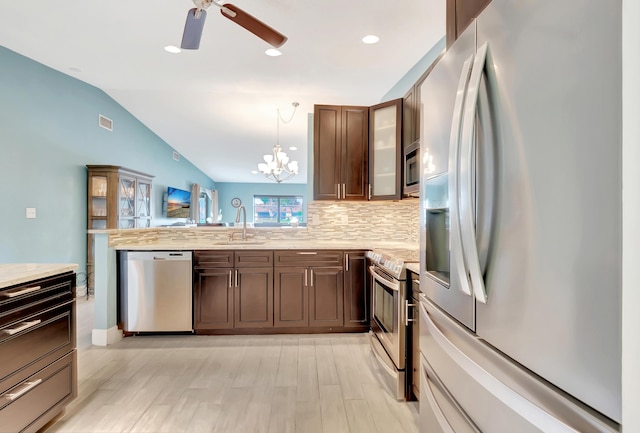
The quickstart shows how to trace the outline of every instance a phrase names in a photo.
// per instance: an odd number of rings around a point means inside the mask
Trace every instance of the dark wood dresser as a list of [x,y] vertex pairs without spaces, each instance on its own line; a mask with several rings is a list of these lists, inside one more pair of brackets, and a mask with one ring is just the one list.
[[57,274],[0,288],[0,433],[36,432],[63,412],[67,404],[77,396],[77,367],[75,313],[75,274],[72,270]]

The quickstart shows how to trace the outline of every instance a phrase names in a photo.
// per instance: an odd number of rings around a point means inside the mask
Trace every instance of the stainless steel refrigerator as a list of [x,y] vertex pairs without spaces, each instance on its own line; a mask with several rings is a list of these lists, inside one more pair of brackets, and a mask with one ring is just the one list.
[[440,59],[420,90],[422,108],[421,139],[421,290],[421,393],[421,433],[474,432],[501,433],[619,431],[621,420],[621,157],[621,1],[569,0],[494,0]]

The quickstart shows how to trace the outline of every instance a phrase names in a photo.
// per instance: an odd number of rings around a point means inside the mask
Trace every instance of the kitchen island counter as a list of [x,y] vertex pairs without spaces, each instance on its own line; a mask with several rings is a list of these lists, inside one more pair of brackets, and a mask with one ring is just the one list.
[[64,263],[52,264],[30,263],[16,263],[14,264],[0,264],[0,289],[19,284],[51,276],[60,274],[77,269],[77,264]]

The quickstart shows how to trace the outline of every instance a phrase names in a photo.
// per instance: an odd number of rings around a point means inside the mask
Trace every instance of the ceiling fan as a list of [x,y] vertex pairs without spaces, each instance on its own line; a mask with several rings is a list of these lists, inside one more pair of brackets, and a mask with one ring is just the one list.
[[213,0],[193,0],[196,7],[189,10],[185,24],[181,46],[182,49],[186,49],[195,50],[199,48],[203,28],[207,13],[206,11],[212,4],[220,8],[221,14],[265,41],[276,48],[280,47],[287,41],[287,37],[261,21],[236,6],[229,3],[223,4]]

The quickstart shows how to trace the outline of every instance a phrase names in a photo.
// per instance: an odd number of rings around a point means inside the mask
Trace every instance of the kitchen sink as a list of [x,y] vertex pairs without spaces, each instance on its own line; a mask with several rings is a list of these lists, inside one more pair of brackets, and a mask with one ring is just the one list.
[[261,240],[257,240],[250,239],[246,240],[230,240],[221,242],[220,244],[227,245],[260,245],[265,243],[267,241]]

